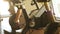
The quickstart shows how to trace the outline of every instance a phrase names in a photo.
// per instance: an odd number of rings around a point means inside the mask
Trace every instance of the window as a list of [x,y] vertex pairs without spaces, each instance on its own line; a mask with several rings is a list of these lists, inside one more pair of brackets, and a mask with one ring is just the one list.
[[0,15],[8,16],[10,14],[8,10],[9,8],[9,3],[5,1],[1,0],[0,1]]
[[55,15],[56,20],[60,22],[60,0],[52,0],[53,5],[53,9],[55,14],[54,17]]

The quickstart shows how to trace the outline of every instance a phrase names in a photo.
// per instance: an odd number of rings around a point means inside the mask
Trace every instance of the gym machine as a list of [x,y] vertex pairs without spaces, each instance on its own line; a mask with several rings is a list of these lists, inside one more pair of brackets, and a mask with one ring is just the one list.
[[[54,33],[56,30],[58,26],[58,23],[54,22],[54,21],[51,11],[49,10],[47,2],[51,1],[49,0],[48,1],[46,0],[33,0],[35,4],[36,4],[37,10],[39,10],[39,8],[37,4],[36,3],[36,1],[39,2],[44,2],[44,5],[47,11],[46,11],[39,17],[35,17],[34,15],[30,16],[30,19],[28,16],[26,12],[25,8],[23,4],[23,0],[19,1],[21,0],[18,0],[14,1],[16,0],[11,0],[13,3],[18,9],[17,13],[11,16],[9,20],[10,25],[11,25],[12,30],[12,34],[16,34],[16,31],[15,30],[21,29],[21,25],[22,25],[26,26],[24,27],[22,33],[20,34],[26,34],[27,31],[29,31],[29,29],[36,29],[36,30],[40,28],[45,27],[47,26],[47,30],[46,28],[47,32],[46,30],[44,34],[54,34]],[[20,19],[22,15],[22,12],[25,20],[25,23],[24,24],[20,24]],[[46,25],[49,24],[48,26]],[[32,25],[31,26],[31,24],[32,24]],[[52,28],[52,29],[51,30],[51,28]]]
[[[54,21],[54,18],[52,13],[49,7],[48,7],[48,2],[44,2],[44,5],[47,11],[44,12],[40,17],[37,18],[35,18],[36,25],[35,28],[37,27],[38,28],[40,27],[41,28],[41,27],[47,27],[45,32],[44,32],[44,34],[55,34],[55,32],[57,31],[58,26],[60,25],[58,24],[59,23]],[[47,26],[47,24],[50,24]],[[39,21],[39,20],[41,20]],[[37,24],[37,23],[39,23]],[[45,19],[46,18],[46,19]],[[39,25],[38,24],[39,24]],[[37,26],[38,25],[38,26]]]

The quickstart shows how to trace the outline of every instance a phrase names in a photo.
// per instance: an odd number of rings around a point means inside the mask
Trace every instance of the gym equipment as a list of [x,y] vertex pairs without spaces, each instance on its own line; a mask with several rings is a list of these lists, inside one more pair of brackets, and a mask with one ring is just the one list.
[[[25,34],[25,31],[27,29],[27,27],[29,25],[29,19],[25,9],[21,1],[21,3],[16,3],[16,4],[14,3],[15,5],[18,9],[17,13],[11,16],[9,20],[9,23],[10,23],[12,30],[12,32],[13,34],[16,34],[16,31],[15,30],[21,29],[21,27],[19,26],[24,25],[25,26],[25,28],[23,28],[24,33],[22,32],[22,34]],[[24,18],[25,19],[26,25],[24,25],[25,23],[21,24],[21,22],[18,22],[18,20],[21,21],[21,20],[19,20],[19,19],[21,19],[22,15],[23,14]],[[21,13],[23,13],[21,14]],[[17,21],[17,22],[16,22]],[[25,29],[26,28],[26,29]]]
[[[49,28],[50,26],[52,23],[55,24],[54,26],[52,25],[54,28],[56,24],[54,22],[54,20],[51,12],[48,7],[47,1],[41,1],[44,2],[45,7],[47,11],[44,12],[40,17],[36,17],[33,15],[29,18],[23,5],[22,2],[17,1],[15,5],[15,2],[12,1],[17,8],[18,6],[18,10],[17,13],[11,16],[9,20],[10,24],[12,28],[13,33],[16,34],[15,31],[16,30],[21,29],[21,27],[19,26],[23,25],[19,23],[21,22],[15,22],[18,21],[21,17],[21,13],[20,12],[22,12],[25,20],[25,23],[23,24],[26,24],[24,28],[23,29],[22,33],[20,34],[26,34],[27,31],[29,31],[29,29],[35,29],[36,30],[40,28],[45,27],[47,26],[47,24],[51,23],[49,26],[49,27],[47,27],[47,31],[49,31]],[[34,5],[35,3],[38,11],[39,9],[39,8],[35,0],[33,0],[34,1]],[[41,2],[40,0],[39,2]],[[37,1],[38,1],[39,0],[37,0]],[[21,11],[19,11],[19,10],[20,10]],[[17,17],[16,18],[16,16],[17,16]],[[32,25],[31,26],[31,24],[32,24]],[[58,24],[57,23],[57,25],[58,25]],[[58,26],[56,26],[56,27],[57,27]]]
[[49,2],[51,0],[35,0],[38,2]]
[[[31,28],[33,28],[33,29],[38,29],[42,27],[46,27],[47,26],[46,31],[44,32],[44,34],[55,34],[56,31],[58,27],[58,23],[54,21],[53,16],[51,12],[49,9],[47,2],[44,2],[44,4],[47,11],[44,12],[40,17],[33,17],[35,21],[34,20],[35,24],[34,24],[36,26],[32,27],[30,26]],[[48,27],[47,24],[49,24]],[[33,13],[33,12],[32,12]],[[46,19],[45,19],[46,18]],[[50,23],[50,24],[49,23]]]

